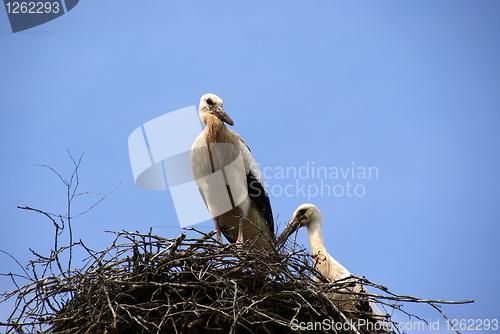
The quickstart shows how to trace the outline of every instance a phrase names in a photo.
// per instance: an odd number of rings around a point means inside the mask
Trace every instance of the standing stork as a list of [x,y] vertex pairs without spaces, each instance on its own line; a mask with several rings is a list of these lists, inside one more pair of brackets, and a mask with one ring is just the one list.
[[[296,229],[306,226],[312,255],[314,259],[314,268],[325,278],[332,282],[340,280],[342,282],[349,283],[351,274],[348,270],[332,257],[327,251],[324,244],[322,232],[323,217],[319,209],[314,204],[302,204],[297,208],[289,225]],[[347,311],[362,311],[371,313],[375,315],[382,316],[383,314],[375,303],[362,298],[356,294],[361,292],[366,293],[366,289],[358,282],[354,286],[343,289],[344,293],[332,293],[332,298],[341,309]],[[315,277],[315,280],[319,281],[319,277]],[[353,293],[345,293],[346,292],[355,292]]]
[[[199,108],[199,116],[205,127],[201,134],[197,137],[192,146],[191,155],[191,168],[201,194],[213,218],[218,242],[222,242],[221,231],[230,243],[236,242],[256,249],[274,249],[275,238],[273,217],[269,199],[260,169],[249,148],[237,133],[226,127],[225,123],[232,126],[234,123],[224,110],[222,99],[213,94],[206,94],[201,97]],[[208,180],[207,176],[212,175],[216,172],[223,176],[222,188],[221,182],[215,183]],[[221,213],[221,199],[226,198],[228,193],[232,205]]]

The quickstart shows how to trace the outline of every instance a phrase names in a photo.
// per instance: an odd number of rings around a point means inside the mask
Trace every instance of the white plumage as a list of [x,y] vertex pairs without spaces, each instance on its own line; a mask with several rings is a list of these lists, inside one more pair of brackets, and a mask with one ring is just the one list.
[[[327,251],[324,244],[322,230],[323,218],[319,209],[312,204],[302,204],[296,210],[290,223],[293,226],[299,227],[306,226],[315,268],[326,278],[331,282],[339,280],[349,282],[348,277],[352,275],[348,270],[332,257]],[[376,315],[382,315],[382,313],[376,304],[371,301],[364,300],[353,294],[333,293],[332,297],[340,308],[347,311],[359,310],[372,313]],[[365,288],[357,282],[355,285],[345,289],[353,292],[366,292]],[[319,278],[315,277],[316,281]]]
[[[223,109],[223,101],[217,96],[213,94],[206,94],[201,97],[199,109],[200,120],[205,124],[205,128],[192,145],[191,158],[192,171],[198,186],[208,208],[214,220],[218,240],[222,242],[221,231],[230,242],[245,243],[246,247],[273,249],[275,240],[273,218],[269,198],[266,191],[262,174],[250,150],[241,137],[235,132],[227,128],[224,123],[234,125],[232,120]],[[211,176],[217,174],[218,179]]]

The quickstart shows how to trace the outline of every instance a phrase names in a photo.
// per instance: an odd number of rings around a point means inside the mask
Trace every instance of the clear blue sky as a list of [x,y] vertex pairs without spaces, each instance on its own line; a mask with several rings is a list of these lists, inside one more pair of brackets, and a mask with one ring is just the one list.
[[[95,249],[107,248],[111,238],[104,230],[148,231],[152,225],[154,233],[173,238],[181,233],[169,192],[147,191],[135,187],[126,146],[129,134],[140,125],[167,112],[195,104],[204,93],[214,92],[224,99],[224,108],[235,123],[234,128],[251,148],[262,169],[267,168],[267,183],[272,186],[271,203],[281,231],[299,204],[311,201],[323,211],[325,242],[331,254],[353,273],[366,276],[398,293],[438,299],[475,299],[475,304],[443,307],[449,317],[459,319],[500,318],[498,303],[500,274],[500,154],[500,3],[496,1],[313,1],[238,2],[106,1],[81,1],[72,11],[49,23],[12,35],[5,11],[0,9],[0,92],[1,156],[0,249],[10,252],[25,264],[30,257],[28,247],[44,253],[52,246],[52,225],[38,215],[17,209],[19,204],[62,213],[65,206],[64,187],[51,172],[34,164],[48,164],[66,176],[73,170],[66,149],[76,156],[85,153],[80,172],[81,190],[106,193],[121,183],[120,188],[93,210],[74,222],[74,233]],[[298,169],[312,163],[317,167],[376,167],[379,175],[370,179],[280,179],[273,173],[281,168]],[[345,185],[347,181],[365,191],[364,196],[307,196],[291,192],[297,181],[306,185]],[[407,307],[429,321],[440,317],[431,307]],[[14,262],[0,253],[1,272],[18,271]],[[307,246],[306,230],[299,231],[298,241]],[[7,316],[8,305],[0,305],[1,321]],[[75,203],[75,210],[83,208],[92,198]],[[208,222],[196,226],[208,232],[214,225]],[[1,279],[1,290],[12,288],[8,280]],[[278,193],[288,185],[289,196]]]

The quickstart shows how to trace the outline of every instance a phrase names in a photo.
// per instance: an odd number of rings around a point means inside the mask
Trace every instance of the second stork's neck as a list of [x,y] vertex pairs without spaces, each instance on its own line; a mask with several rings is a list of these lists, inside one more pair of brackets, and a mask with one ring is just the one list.
[[[349,271],[344,267],[329,254],[326,249],[324,243],[322,233],[322,216],[317,217],[307,225],[307,229],[311,250],[312,256],[319,256],[319,259],[326,259],[327,267],[322,269],[325,271],[320,270],[324,276],[332,280],[339,279],[345,277],[346,275],[350,275]],[[318,265],[323,265],[321,264],[325,262],[318,262]]]
[[316,255],[320,252],[324,255],[328,254],[325,247],[322,234],[322,217],[320,216],[314,218],[314,220],[310,222],[307,226],[308,237],[310,242],[311,252],[313,256]]

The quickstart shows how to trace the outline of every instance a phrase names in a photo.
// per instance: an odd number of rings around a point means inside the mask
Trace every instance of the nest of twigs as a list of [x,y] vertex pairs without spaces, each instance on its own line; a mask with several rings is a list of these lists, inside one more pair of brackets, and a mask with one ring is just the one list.
[[[330,296],[334,292],[351,293],[344,288],[355,280],[378,289],[382,294],[357,293],[355,298],[377,301],[389,308],[400,308],[399,301],[427,302],[433,306],[439,302],[391,294],[386,288],[359,277],[333,283],[317,282],[312,277],[322,277],[315,269],[311,258],[304,250],[275,252],[249,251],[235,244],[220,245],[210,233],[197,232],[201,237],[189,239],[184,233],[175,239],[167,239],[150,234],[119,232],[111,246],[106,250],[95,252],[89,249],[80,241],[71,247],[81,246],[90,254],[84,269],[63,272],[59,275],[47,275],[55,267],[61,267],[57,255],[44,261],[45,274],[13,292],[5,293],[3,299],[17,297],[16,308],[6,324],[9,332],[96,333],[290,333],[312,328],[308,326],[320,323],[313,332],[350,333],[379,333],[381,320],[363,311],[342,311]],[[385,332],[397,331],[396,327],[386,328],[391,322],[387,314],[385,321]]]
[[[43,165],[56,174],[66,187],[67,213],[58,215],[29,207],[18,208],[40,214],[49,219],[55,229],[53,249],[45,256],[30,249],[35,257],[25,268],[13,256],[6,252],[22,269],[22,273],[0,273],[11,280],[16,289],[0,294],[0,303],[14,300],[13,310],[6,322],[0,322],[8,333],[268,333],[320,332],[325,333],[367,333],[399,331],[388,315],[375,316],[362,308],[345,310],[338,302],[339,295],[362,305],[375,301],[388,314],[396,310],[426,321],[401,309],[403,302],[426,303],[438,310],[448,321],[438,304],[458,304],[472,301],[450,301],[428,300],[394,294],[384,287],[360,277],[353,276],[331,283],[314,269],[314,260],[303,248],[297,251],[285,242],[295,229],[290,223],[277,239],[278,252],[252,251],[234,244],[219,244],[213,236],[190,228],[197,238],[186,238],[185,233],[172,240],[149,234],[117,232],[111,246],[102,251],[92,251],[82,241],[74,242],[72,228],[73,220],[89,211],[109,195],[104,195],[84,211],[72,215],[71,204],[79,196],[93,193],[77,191],[79,184],[78,171],[82,158],[75,160],[68,151],[75,168],[69,178],[65,178],[51,167]],[[83,268],[74,268],[73,255],[82,252],[88,257]],[[356,282],[372,288],[377,294],[351,289]],[[68,237],[68,243],[61,245],[63,236]]]

